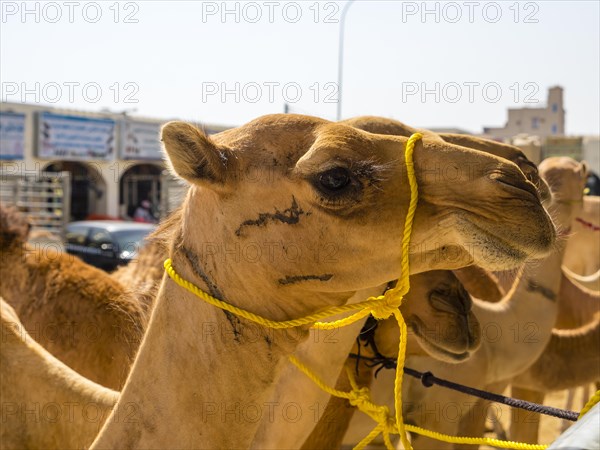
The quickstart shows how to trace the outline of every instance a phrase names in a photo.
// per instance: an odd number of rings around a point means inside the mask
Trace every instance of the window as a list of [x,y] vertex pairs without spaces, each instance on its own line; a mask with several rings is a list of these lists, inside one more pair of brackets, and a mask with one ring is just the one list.
[[71,244],[80,245],[84,245],[87,236],[88,228],[84,227],[72,226],[67,229],[66,234],[66,239],[67,243]]
[[555,124],[553,124],[551,128],[552,134],[557,134],[557,125]]
[[532,119],[532,126],[531,124],[532,129],[538,129],[539,127],[539,118],[535,117],[533,118]]
[[555,113],[558,111],[558,107],[557,103],[553,103],[552,106],[552,112]]

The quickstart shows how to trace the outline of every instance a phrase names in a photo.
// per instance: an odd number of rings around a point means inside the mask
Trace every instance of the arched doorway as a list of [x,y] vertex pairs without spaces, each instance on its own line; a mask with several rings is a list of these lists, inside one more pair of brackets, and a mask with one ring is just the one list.
[[47,165],[44,170],[48,172],[57,172],[66,171],[70,172],[71,178],[71,183],[70,210],[71,220],[85,220],[88,216],[96,214],[105,214],[106,210],[106,184],[99,170],[86,163],[71,161],[57,161]]
[[132,218],[137,207],[145,200],[150,201],[153,214],[155,217],[159,217],[159,208],[161,196],[161,174],[164,169],[160,166],[152,164],[136,164],[128,168],[123,174],[120,181],[120,193],[119,200],[121,217]]

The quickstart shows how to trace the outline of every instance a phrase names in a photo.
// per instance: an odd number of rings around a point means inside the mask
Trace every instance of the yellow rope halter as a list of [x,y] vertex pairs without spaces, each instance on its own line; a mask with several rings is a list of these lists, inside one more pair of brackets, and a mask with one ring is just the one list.
[[[388,407],[375,405],[371,400],[368,388],[358,386],[350,370],[348,375],[352,388],[350,392],[339,391],[326,385],[317,375],[293,355],[289,356],[289,360],[323,390],[331,395],[347,399],[351,404],[374,420],[378,424],[354,449],[362,450],[381,433],[388,450],[394,449],[390,439],[390,434],[399,434],[405,449],[412,450],[406,430],[447,442],[481,445],[485,444],[505,448],[536,450],[543,450],[548,446],[516,443],[487,438],[452,437],[403,423],[401,391],[407,339],[407,328],[399,308],[404,297],[410,289],[409,276],[409,247],[414,217],[418,199],[418,192],[413,160],[413,154],[415,143],[423,137],[420,133],[415,133],[408,139],[405,149],[405,161],[411,196],[408,211],[406,216],[402,244],[401,274],[396,287],[377,297],[371,297],[359,303],[328,308],[324,311],[301,318],[284,321],[275,321],[264,318],[213,297],[192,283],[182,278],[175,270],[170,259],[165,260],[164,266],[167,273],[173,281],[209,304],[266,327],[277,329],[282,329],[311,324],[314,328],[330,329],[349,325],[371,314],[378,320],[386,319],[392,315],[396,318],[400,331],[400,339],[394,387],[395,403],[395,419],[391,416]],[[331,322],[318,322],[323,318],[351,311],[357,311],[348,317]]]

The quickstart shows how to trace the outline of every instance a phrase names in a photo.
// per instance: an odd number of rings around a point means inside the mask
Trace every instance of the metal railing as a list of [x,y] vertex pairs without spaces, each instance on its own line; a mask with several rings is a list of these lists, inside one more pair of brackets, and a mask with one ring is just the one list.
[[0,171],[0,201],[4,204],[10,204],[16,206],[28,219],[32,226],[32,230],[45,231],[62,238],[70,216],[70,193],[71,185],[69,172],[43,172],[33,175],[25,175],[5,174]]

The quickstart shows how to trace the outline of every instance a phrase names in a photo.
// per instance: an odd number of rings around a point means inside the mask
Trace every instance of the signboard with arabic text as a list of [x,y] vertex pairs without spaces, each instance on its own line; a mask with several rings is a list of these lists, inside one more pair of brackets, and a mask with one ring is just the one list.
[[38,129],[37,154],[39,158],[73,160],[88,160],[92,159],[103,160],[113,159],[115,153],[116,133],[116,122],[109,118],[95,118],[54,114],[49,112],[41,112],[38,116]]
[[149,122],[141,122],[124,120],[122,130],[122,143],[121,158],[129,160],[135,159],[152,160],[161,160],[162,156],[160,138],[160,124]]
[[0,160],[20,160],[24,158],[25,134],[25,114],[14,113],[10,112],[0,112]]

